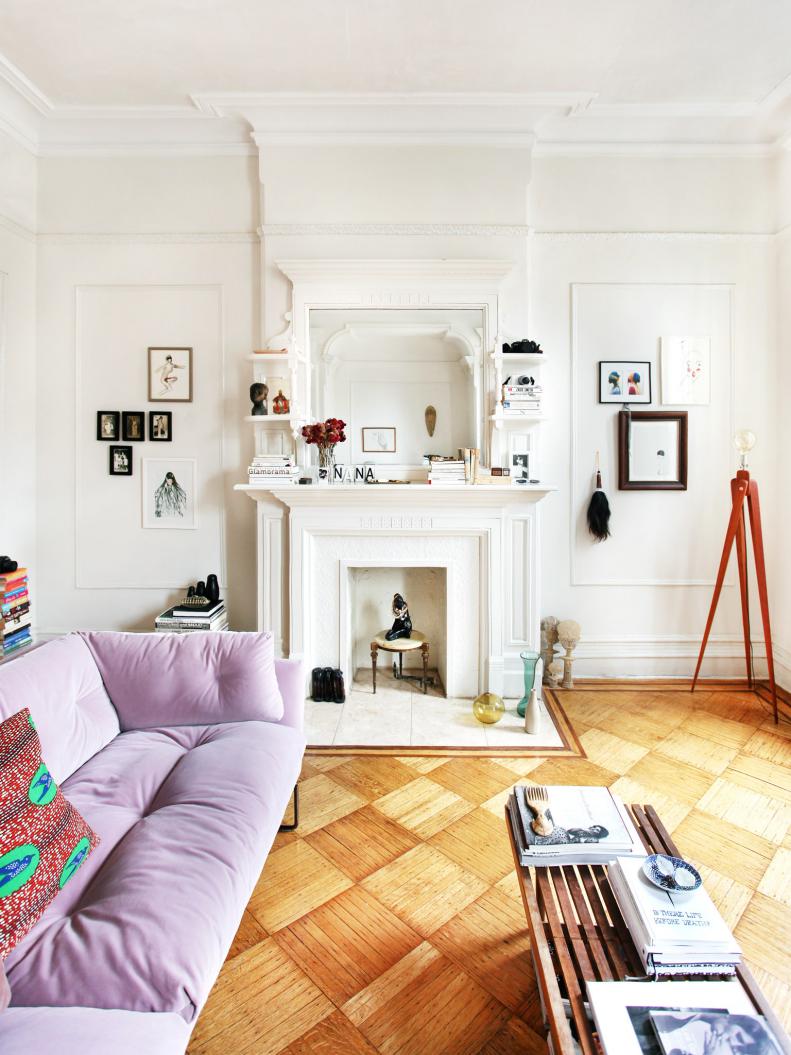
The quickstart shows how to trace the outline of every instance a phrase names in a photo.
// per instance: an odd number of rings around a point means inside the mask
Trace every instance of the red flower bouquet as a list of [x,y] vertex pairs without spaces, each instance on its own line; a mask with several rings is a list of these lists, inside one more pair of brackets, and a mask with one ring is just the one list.
[[301,433],[307,444],[315,444],[321,449],[326,449],[346,440],[345,429],[346,423],[338,418],[329,418],[325,421],[303,426]]

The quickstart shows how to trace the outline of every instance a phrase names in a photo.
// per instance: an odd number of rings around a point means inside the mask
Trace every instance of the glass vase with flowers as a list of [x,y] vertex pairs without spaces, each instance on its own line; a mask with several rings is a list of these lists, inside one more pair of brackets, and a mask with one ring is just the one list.
[[338,443],[346,442],[345,428],[347,423],[337,418],[329,418],[325,421],[303,426],[301,432],[306,444],[318,446],[319,482],[332,482],[335,459],[335,449]]

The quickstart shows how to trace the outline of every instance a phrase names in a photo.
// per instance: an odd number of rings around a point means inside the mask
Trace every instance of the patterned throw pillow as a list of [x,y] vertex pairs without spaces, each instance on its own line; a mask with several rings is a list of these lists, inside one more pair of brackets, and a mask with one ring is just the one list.
[[26,707],[0,724],[0,959],[4,958],[37,921],[60,890],[72,877],[99,840],[77,811],[59,790],[41,757],[41,744],[29,711]]

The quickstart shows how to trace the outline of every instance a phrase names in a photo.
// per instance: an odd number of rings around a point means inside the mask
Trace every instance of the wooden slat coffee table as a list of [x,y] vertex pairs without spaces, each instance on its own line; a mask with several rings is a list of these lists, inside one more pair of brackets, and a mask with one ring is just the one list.
[[[606,865],[591,865],[522,867],[506,810],[506,826],[510,840],[526,914],[536,977],[551,1055],[600,1055],[585,1009],[587,981],[623,981],[627,976],[644,977],[644,969],[609,884]],[[648,853],[664,853],[681,856],[653,807],[632,805],[629,810]],[[787,1055],[791,1055],[791,1044],[748,968],[742,963],[736,974],[758,1012],[766,1017]]]

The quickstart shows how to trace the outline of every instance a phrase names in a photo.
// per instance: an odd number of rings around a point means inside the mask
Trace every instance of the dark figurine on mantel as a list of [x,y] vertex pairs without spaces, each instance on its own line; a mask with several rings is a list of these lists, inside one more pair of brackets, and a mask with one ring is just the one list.
[[400,593],[395,593],[393,599],[392,606],[392,610],[395,617],[392,627],[385,635],[387,641],[391,641],[402,638],[410,638],[413,627],[412,621],[410,617],[407,603]]
[[251,383],[249,395],[252,405],[251,416],[263,416],[268,415],[267,399],[269,390],[266,384],[259,382]]

